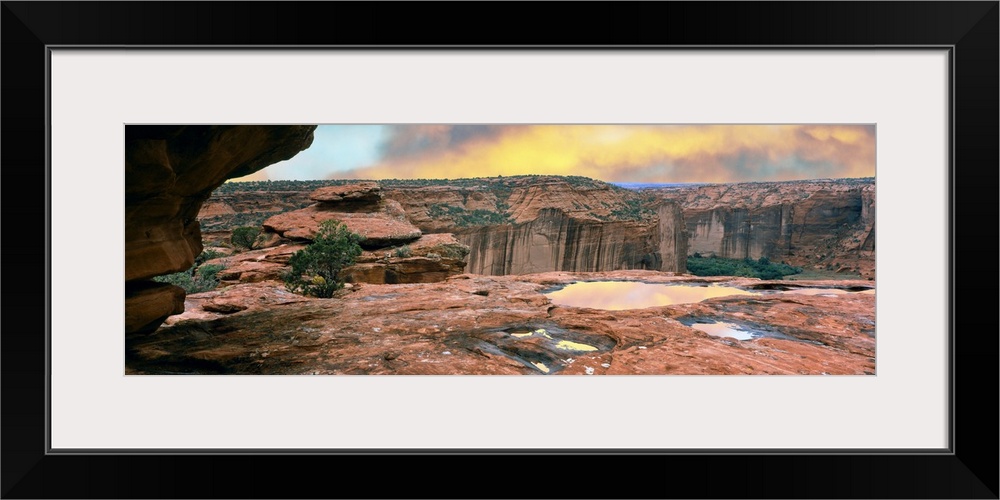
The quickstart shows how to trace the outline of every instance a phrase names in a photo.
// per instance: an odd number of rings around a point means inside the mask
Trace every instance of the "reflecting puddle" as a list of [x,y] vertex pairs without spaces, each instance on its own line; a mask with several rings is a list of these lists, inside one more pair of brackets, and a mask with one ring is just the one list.
[[596,281],[594,282],[577,282],[545,294],[554,304],[567,306],[609,310],[617,310],[638,309],[659,306],[699,302],[711,298],[740,295],[761,295],[757,292],[753,292],[733,287],[714,285],[688,285],[654,284],[639,282],[613,281]]
[[556,345],[556,348],[575,351],[596,351],[598,348],[587,344],[579,343],[564,340],[560,340]]
[[485,353],[502,355],[521,363],[542,374],[556,374],[576,361],[578,356],[594,356],[612,350],[617,342],[611,337],[595,333],[586,333],[568,330],[553,324],[538,325],[522,324],[499,329],[478,333],[474,339],[475,347]]
[[532,330],[524,330],[516,329],[507,332],[511,335],[518,338],[522,338],[534,336],[541,336],[549,339],[553,339],[552,338],[547,331],[543,328]]
[[711,318],[682,317],[677,320],[685,325],[703,332],[712,336],[730,338],[741,340],[753,340],[763,338],[768,338],[785,340],[808,343],[818,345],[826,345],[818,341],[796,337],[777,330],[776,328],[752,324],[744,324],[721,321]]
[[[559,340],[554,347],[560,349],[574,351],[597,351],[598,347],[583,343],[575,342],[568,340]],[[551,340],[555,340],[546,329],[541,328],[533,330],[512,330],[507,332],[512,336],[523,339],[523,338],[536,336]]]
[[702,331],[710,335],[718,337],[728,337],[740,340],[751,340],[755,336],[749,331],[743,330],[740,326],[732,323],[723,323],[696,323],[691,325],[692,328]]

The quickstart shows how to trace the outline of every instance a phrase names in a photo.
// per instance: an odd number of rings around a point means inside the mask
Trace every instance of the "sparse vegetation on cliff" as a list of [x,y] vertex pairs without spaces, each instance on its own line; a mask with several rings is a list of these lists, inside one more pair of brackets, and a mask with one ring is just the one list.
[[637,198],[626,201],[624,205],[618,206],[611,210],[609,214],[608,220],[625,221],[639,221],[644,219],[653,217],[655,214],[653,210],[644,206],[642,199]]
[[687,268],[689,273],[699,276],[727,276],[750,277],[762,279],[780,279],[784,276],[801,273],[803,269],[782,263],[775,263],[764,257],[756,260],[750,259],[735,259],[721,258],[713,256],[704,257],[696,253],[687,257]]
[[455,221],[455,224],[460,227],[481,226],[498,225],[512,222],[507,214],[479,209],[469,211],[461,207],[444,204],[432,204],[428,209],[428,215],[433,218],[448,217]]
[[402,258],[407,258],[412,255],[412,251],[409,245],[403,245],[395,250],[395,256]]
[[343,268],[352,265],[362,252],[359,242],[363,239],[358,235],[350,232],[346,226],[333,220],[323,222],[312,243],[292,256],[288,262],[290,269],[284,277],[286,288],[291,292],[323,298],[332,297],[335,292],[343,287],[343,278],[340,274]]

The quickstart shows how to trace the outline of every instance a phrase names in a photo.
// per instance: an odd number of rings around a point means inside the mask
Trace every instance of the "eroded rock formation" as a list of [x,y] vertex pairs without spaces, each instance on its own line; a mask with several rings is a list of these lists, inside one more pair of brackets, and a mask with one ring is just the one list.
[[129,126],[125,127],[125,269],[126,291],[125,303],[126,333],[154,330],[170,314],[182,309],[184,292],[178,288],[149,282],[148,278],[189,269],[202,249],[201,235],[197,216],[204,201],[227,179],[246,175],[293,156],[312,144],[314,126]]
[[239,262],[219,275],[223,280],[247,283],[268,280],[280,280],[289,258],[313,238],[324,221],[333,220],[343,223],[349,230],[365,238],[360,244],[364,251],[353,266],[345,268],[343,272],[347,281],[381,284],[416,283],[431,283],[465,271],[469,249],[448,233],[424,235],[419,229],[408,222],[405,212],[397,201],[383,198],[381,186],[374,182],[361,182],[353,184],[325,187],[313,191],[309,198],[317,203],[301,209],[282,213],[269,218],[262,224],[266,233],[304,244],[284,244],[272,249],[245,253],[240,258]]
[[392,248],[364,252],[353,266],[345,268],[344,273],[348,282],[355,283],[388,284],[413,283],[430,283],[442,281],[451,276],[461,274],[465,271],[469,249],[451,234],[443,233],[424,235],[404,247]]
[[312,240],[323,221],[334,220],[343,223],[349,230],[363,237],[362,248],[374,249],[411,243],[422,235],[421,231],[407,220],[406,214],[398,202],[383,198],[377,184],[368,182],[359,184],[321,188],[309,195],[316,203],[305,208],[276,215],[262,223],[265,230],[293,240]]

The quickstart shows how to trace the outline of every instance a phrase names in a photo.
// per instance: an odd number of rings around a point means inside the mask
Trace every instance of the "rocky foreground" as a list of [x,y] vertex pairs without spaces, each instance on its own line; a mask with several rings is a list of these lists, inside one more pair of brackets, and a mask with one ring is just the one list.
[[[354,283],[331,299],[308,298],[287,292],[279,281],[237,283],[214,291],[186,296],[184,313],[171,317],[156,332],[126,336],[126,374],[364,374],[465,375],[479,374],[592,375],[737,374],[875,374],[875,298],[872,281],[763,281],[746,278],[705,278],[652,271],[615,271],[592,273],[554,272],[515,276],[456,275],[437,283],[389,284]],[[713,298],[701,302],[618,311],[558,306],[543,293],[575,281],[624,280],[652,283],[726,284],[757,293]],[[715,322],[735,323],[766,334],[750,340],[713,336],[686,325]],[[802,287],[836,288],[848,293],[810,295],[789,292]]]

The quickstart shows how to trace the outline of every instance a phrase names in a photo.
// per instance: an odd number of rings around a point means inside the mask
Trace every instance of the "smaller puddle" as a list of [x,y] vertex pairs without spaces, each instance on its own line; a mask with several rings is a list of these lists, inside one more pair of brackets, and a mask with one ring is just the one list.
[[772,328],[720,321],[709,318],[689,318],[678,318],[682,324],[716,337],[723,337],[741,340],[752,340],[766,338],[786,340],[821,345],[826,345],[821,342],[795,337]]
[[576,356],[606,352],[614,348],[617,342],[611,337],[595,333],[586,333],[567,330],[556,325],[520,324],[501,329],[479,332],[472,338],[464,338],[474,343],[467,348],[480,350],[484,353],[502,355],[518,362],[538,373],[550,375],[558,373],[574,362]]
[[517,330],[508,332],[511,336],[519,338],[523,338],[528,337],[535,335],[551,339],[553,339],[545,329],[540,328],[533,331],[529,330],[523,331],[519,331]]
[[732,323],[723,323],[696,323],[691,325],[691,327],[713,336],[734,338],[738,340],[751,340],[755,336],[749,331],[743,330],[740,326]]
[[561,340],[556,344],[556,348],[568,350],[579,351],[594,351],[599,350],[595,347],[587,344],[573,342],[565,340]]

